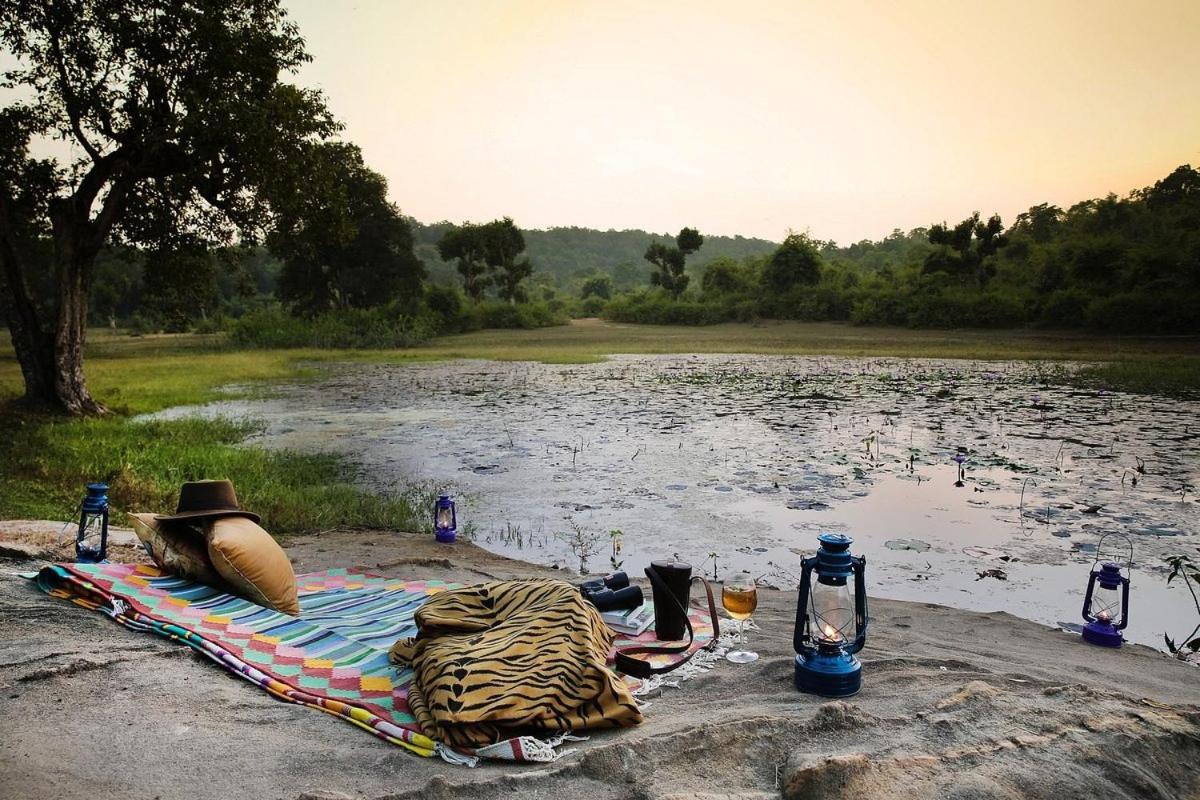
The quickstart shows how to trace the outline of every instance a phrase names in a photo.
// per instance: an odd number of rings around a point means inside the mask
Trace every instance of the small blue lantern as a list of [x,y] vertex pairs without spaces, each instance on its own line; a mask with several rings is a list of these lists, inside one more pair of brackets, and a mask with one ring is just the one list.
[[85,497],[81,505],[81,515],[76,537],[76,559],[80,562],[99,562],[106,559],[109,511],[107,493],[108,485],[101,483],[87,484]]
[[828,697],[843,697],[857,694],[861,685],[861,664],[855,656],[865,644],[868,621],[865,582],[865,557],[853,556],[849,549],[852,539],[840,534],[821,534],[819,538],[820,546],[815,556],[803,560],[794,636],[794,648],[796,652],[794,681],[797,690]]
[[1082,639],[1094,645],[1115,648],[1120,647],[1124,641],[1121,631],[1128,626],[1128,603],[1130,582],[1128,573],[1132,565],[1132,542],[1126,537],[1129,547],[1129,556],[1124,575],[1120,564],[1110,561],[1100,562],[1104,539],[1112,534],[1106,534],[1097,546],[1097,557],[1090,572],[1081,615],[1087,623],[1082,630]]
[[439,496],[434,506],[434,526],[435,538],[438,542],[451,543],[456,540],[456,513],[454,501],[447,495],[443,494]]

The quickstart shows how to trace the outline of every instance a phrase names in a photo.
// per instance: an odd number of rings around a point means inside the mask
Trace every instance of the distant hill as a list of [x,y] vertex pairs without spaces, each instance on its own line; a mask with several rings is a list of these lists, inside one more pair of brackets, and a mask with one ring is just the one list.
[[[523,230],[528,252],[537,272],[547,274],[556,285],[566,287],[576,278],[597,272],[610,274],[619,289],[648,285],[651,266],[643,260],[643,254],[651,241],[672,242],[674,234],[659,234],[638,230],[600,230],[577,227],[558,227],[545,230]],[[712,236],[705,234],[703,248],[688,261],[697,267],[719,257],[738,259],[772,252],[779,244],[763,239],[741,237]],[[435,244],[452,222],[426,224],[413,221],[417,255],[426,265],[433,281],[447,282],[456,275],[454,267],[441,261]]]

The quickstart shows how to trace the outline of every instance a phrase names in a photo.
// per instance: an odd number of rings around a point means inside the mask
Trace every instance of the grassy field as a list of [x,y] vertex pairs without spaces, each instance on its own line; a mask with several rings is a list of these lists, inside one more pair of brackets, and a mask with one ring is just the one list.
[[1200,342],[1195,338],[1124,338],[1038,332],[920,331],[784,322],[721,325],[701,328],[625,325],[584,319],[567,326],[534,330],[491,330],[442,338],[422,347],[401,351],[233,350],[220,334],[131,337],[104,331],[92,332],[86,368],[93,393],[118,413],[106,419],[62,420],[24,411],[12,402],[23,391],[19,369],[6,338],[0,344],[0,518],[69,518],[87,481],[107,480],[115,508],[131,511],[170,509],[180,482],[207,476],[233,479],[245,505],[262,513],[267,527],[277,533],[314,531],[337,527],[414,528],[424,524],[432,487],[404,486],[389,497],[367,495],[355,487],[352,467],[331,456],[270,452],[238,446],[253,427],[223,420],[187,420],[133,424],[129,416],[214,399],[230,384],[245,394],[271,382],[306,379],[320,361],[414,362],[458,358],[475,358],[573,363],[594,361],[612,353],[671,353],[696,352],[1072,360],[1103,362],[1070,379],[1103,388],[1192,394],[1200,390]]
[[770,321],[755,324],[733,323],[701,327],[637,325],[578,319],[568,326],[533,330],[487,331],[444,337],[410,352],[416,357],[448,358],[460,357],[567,362],[591,361],[613,353],[740,353],[1000,359],[1056,359],[1089,360],[1123,359],[1146,355],[1180,355],[1200,353],[1200,337],[1149,338],[1107,337],[1070,332],[1004,331],[938,331],[852,326],[847,324]]

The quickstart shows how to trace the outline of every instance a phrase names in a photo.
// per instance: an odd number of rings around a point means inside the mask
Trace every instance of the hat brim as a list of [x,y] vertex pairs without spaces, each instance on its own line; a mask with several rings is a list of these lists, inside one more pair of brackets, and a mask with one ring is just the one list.
[[162,521],[200,519],[206,518],[211,519],[230,517],[245,517],[256,523],[260,522],[261,518],[258,514],[246,511],[229,509],[222,510],[216,509],[180,513],[172,515],[155,515],[155,520]]

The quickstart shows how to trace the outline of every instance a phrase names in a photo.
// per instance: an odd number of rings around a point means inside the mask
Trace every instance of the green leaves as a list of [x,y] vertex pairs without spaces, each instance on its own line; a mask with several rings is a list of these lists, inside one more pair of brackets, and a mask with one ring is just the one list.
[[464,290],[471,299],[477,302],[482,299],[484,290],[489,284],[496,284],[499,297],[512,303],[523,301],[525,296],[520,284],[533,273],[533,265],[528,257],[520,257],[525,249],[525,238],[511,218],[507,217],[484,224],[465,223],[461,226],[452,227],[443,234],[437,245],[439,255],[446,260],[458,260],[457,268],[464,281]]
[[[1198,614],[1200,614],[1200,597],[1197,596],[1196,587],[1200,585],[1200,566],[1190,557],[1186,555],[1178,555],[1165,559],[1171,570],[1167,578],[1168,585],[1177,578],[1181,578],[1190,593]],[[1185,638],[1180,646],[1169,636],[1164,633],[1164,641],[1169,652],[1183,658],[1184,649],[1193,654],[1200,652],[1200,622]]]
[[687,256],[697,251],[703,243],[703,238],[697,230],[684,227],[676,237],[676,247],[671,247],[659,242],[651,242],[643,257],[658,269],[651,276],[651,285],[663,287],[675,300],[685,291],[691,278],[684,273]]

